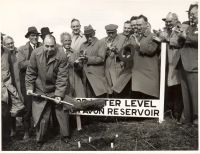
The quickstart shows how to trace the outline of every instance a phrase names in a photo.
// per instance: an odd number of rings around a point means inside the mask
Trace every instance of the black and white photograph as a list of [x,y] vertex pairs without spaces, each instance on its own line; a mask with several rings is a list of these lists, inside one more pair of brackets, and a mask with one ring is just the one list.
[[0,0],[1,67],[1,103],[0,108],[1,118],[0,126],[1,130],[0,153],[20,153],[24,152],[51,153],[83,153],[88,152],[97,153],[145,153],[152,152],[159,153],[164,152],[199,153],[199,130],[198,71],[198,0]]

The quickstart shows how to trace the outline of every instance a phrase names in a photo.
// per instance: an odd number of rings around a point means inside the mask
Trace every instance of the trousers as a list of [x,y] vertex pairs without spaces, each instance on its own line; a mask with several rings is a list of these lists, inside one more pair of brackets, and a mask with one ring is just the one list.
[[[37,142],[42,142],[44,140],[44,136],[45,136],[47,131],[50,119],[50,117],[52,113],[52,105],[54,105],[53,103],[49,102],[48,101],[45,107],[39,123],[36,127],[36,138]],[[56,118],[57,118],[59,125],[60,129],[60,133],[61,137],[65,137],[69,136],[69,116],[67,112],[63,110],[63,108],[62,104],[60,105],[56,105],[54,109],[55,109]]]

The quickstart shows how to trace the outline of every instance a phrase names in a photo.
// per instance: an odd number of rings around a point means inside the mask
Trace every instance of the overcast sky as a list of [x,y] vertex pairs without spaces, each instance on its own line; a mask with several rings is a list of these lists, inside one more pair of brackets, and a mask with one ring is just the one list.
[[77,18],[80,20],[82,27],[81,26],[82,32],[85,25],[91,24],[96,31],[96,35],[99,39],[106,36],[105,29],[104,30],[105,25],[113,23],[119,25],[118,32],[122,32],[123,26],[124,21],[129,20],[132,16],[136,16],[142,14],[148,17],[149,21],[152,25],[152,29],[158,29],[163,27],[164,25],[162,18],[166,17],[168,12],[176,12],[181,22],[187,20],[187,15],[186,11],[191,3],[195,2],[195,0],[0,0],[0,32],[2,32],[13,37],[14,38],[16,47],[18,47],[24,44],[28,41],[24,36],[27,32],[28,27],[32,26],[36,26],[39,31],[43,27],[49,27],[57,39],[57,42],[60,43],[60,39],[59,37],[62,32],[67,32],[71,33],[70,23],[72,18]]

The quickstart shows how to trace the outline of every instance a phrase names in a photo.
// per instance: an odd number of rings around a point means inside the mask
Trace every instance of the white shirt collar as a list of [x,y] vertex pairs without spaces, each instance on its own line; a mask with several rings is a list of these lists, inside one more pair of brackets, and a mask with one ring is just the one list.
[[30,44],[32,48],[33,50],[35,45],[30,42]]
[[[83,32],[82,34],[81,30],[78,36],[83,37]],[[72,36],[75,36],[73,32],[72,31]]]

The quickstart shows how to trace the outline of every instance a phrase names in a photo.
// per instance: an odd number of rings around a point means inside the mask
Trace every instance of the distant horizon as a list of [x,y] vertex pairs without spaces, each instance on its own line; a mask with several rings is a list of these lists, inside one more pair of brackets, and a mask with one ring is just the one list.
[[123,24],[126,20],[130,20],[131,16],[137,16],[141,14],[145,15],[148,19],[153,29],[161,29],[165,26],[161,18],[165,18],[168,12],[172,12],[177,13],[180,21],[182,22],[187,20],[187,14],[186,10],[188,10],[191,3],[195,2],[195,0],[129,0],[73,0],[58,0],[54,1],[48,0],[5,0],[0,0],[0,18],[2,22],[0,25],[0,31],[14,38],[15,46],[18,47],[25,44],[28,40],[24,36],[27,32],[28,27],[33,26],[37,28],[39,32],[42,27],[49,27],[53,34],[56,38],[56,42],[60,44],[60,33],[65,32],[71,33],[70,23],[73,18],[79,19],[81,24],[81,29],[82,31],[84,26],[91,24],[96,31],[96,36],[100,39],[106,36],[105,25],[110,24],[116,24],[119,26],[118,33],[121,33],[123,30]]

